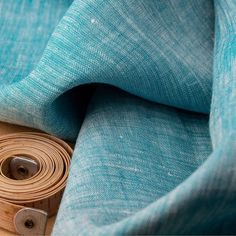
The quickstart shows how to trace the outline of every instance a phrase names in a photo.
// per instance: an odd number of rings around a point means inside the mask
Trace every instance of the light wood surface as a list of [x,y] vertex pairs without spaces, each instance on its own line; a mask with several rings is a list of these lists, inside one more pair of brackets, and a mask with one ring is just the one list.
[[[40,131],[33,129],[25,127],[14,125],[6,123],[0,122],[0,135],[8,134],[11,133],[20,132],[31,131],[35,131],[40,132]],[[50,235],[55,220],[55,216],[50,218],[49,217],[46,233],[46,235]],[[0,228],[0,236],[10,236],[17,235],[5,230],[4,230]]]

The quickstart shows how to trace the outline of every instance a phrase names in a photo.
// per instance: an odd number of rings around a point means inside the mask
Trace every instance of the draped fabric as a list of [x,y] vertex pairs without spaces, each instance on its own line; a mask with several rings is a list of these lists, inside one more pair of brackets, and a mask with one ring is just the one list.
[[47,0],[43,1],[35,0],[0,0],[0,120],[40,129],[61,138],[76,142],[68,181],[53,231],[53,235],[104,235],[171,234],[236,234],[235,220],[236,212],[236,102],[236,0]]

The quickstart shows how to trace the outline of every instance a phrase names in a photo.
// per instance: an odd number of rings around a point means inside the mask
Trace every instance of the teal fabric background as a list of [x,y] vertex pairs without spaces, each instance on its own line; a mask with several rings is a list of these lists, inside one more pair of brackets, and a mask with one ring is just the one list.
[[236,5],[236,0],[101,0],[47,0],[43,1],[33,0],[0,1],[0,120],[37,128],[67,140],[76,141],[68,182],[54,228],[53,235],[109,235],[152,234],[236,234],[235,220],[236,210],[236,163],[235,159],[236,137]]

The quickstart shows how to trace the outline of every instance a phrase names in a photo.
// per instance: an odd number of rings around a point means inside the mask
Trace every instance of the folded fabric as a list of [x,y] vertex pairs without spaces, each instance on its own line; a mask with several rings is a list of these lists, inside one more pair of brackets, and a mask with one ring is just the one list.
[[54,235],[108,235],[165,234],[236,234],[236,228],[234,224],[236,212],[236,163],[235,159],[236,133],[236,0],[228,0],[55,0],[33,1],[29,0],[9,1],[0,0],[0,120],[37,128],[68,140],[77,140],[71,166],[69,178],[53,232]]

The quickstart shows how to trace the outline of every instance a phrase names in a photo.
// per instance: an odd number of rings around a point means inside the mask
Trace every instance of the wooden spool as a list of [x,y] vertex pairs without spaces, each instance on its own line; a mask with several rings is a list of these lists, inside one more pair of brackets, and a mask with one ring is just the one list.
[[63,141],[50,135],[40,133],[28,132],[22,132],[0,136],[0,227],[15,233],[26,235],[40,235],[44,234],[47,222],[47,217],[56,214],[59,206],[68,175],[70,160],[72,153],[71,147]]

